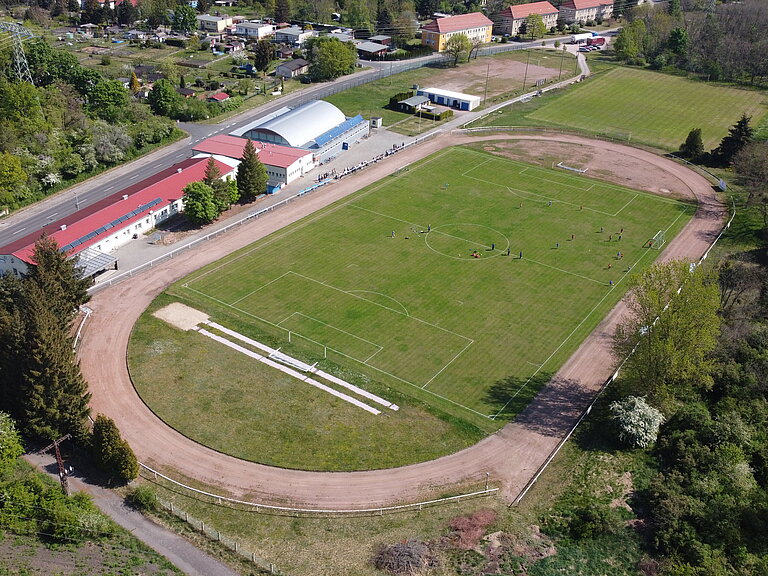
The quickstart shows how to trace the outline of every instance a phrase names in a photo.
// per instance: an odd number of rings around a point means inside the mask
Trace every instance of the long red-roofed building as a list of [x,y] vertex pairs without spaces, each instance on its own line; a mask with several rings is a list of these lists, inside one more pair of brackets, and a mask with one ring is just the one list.
[[[25,274],[29,266],[36,264],[32,258],[36,241],[46,234],[56,240],[61,250],[71,257],[77,256],[86,276],[91,276],[104,270],[117,267],[117,260],[110,252],[183,210],[183,190],[186,185],[203,179],[208,160],[204,158],[190,158],[126,188],[74,213],[50,223],[41,229],[20,238],[0,248],[0,273]],[[233,171],[227,164],[216,160],[216,164],[223,176],[231,175]]]
[[607,19],[612,16],[614,4],[613,0],[565,0],[560,7],[560,17],[567,25],[576,22],[583,24],[590,21]]
[[549,29],[557,25],[557,21],[559,16],[559,11],[549,1],[542,1],[530,3],[510,6],[493,16],[496,23],[496,33],[501,34],[506,34],[514,36],[518,35],[522,26],[526,23],[530,15],[540,15],[546,28]]
[[426,25],[422,29],[422,44],[431,47],[434,51],[442,52],[448,40],[454,35],[463,34],[472,42],[486,43],[491,42],[493,22],[480,12],[439,18]]
[[[259,160],[264,164],[269,180],[269,191],[272,192],[304,175],[315,167],[314,153],[305,149],[288,147],[270,143],[252,141],[256,149]],[[211,155],[218,160],[235,168],[241,159],[247,139],[235,136],[220,134],[202,141],[193,147],[193,151],[198,153],[198,157],[205,155]]]

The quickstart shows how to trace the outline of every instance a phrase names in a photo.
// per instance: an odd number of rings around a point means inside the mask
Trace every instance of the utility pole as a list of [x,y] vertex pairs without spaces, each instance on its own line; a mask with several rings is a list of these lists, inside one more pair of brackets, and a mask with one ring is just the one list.
[[489,78],[490,62],[488,62],[487,65],[487,69],[485,87],[485,93],[483,103],[487,103],[487,99],[488,87]]
[[526,66],[522,91],[524,94],[526,85],[527,79],[528,69],[530,61],[531,51],[529,47],[528,52],[528,54]]
[[562,47],[560,69],[558,77],[558,81],[560,81],[564,62],[564,56],[567,50],[566,46],[564,44]]
[[66,434],[38,452],[38,454],[43,454],[47,452],[52,448],[55,450],[55,454],[59,470],[59,475],[62,488],[65,495],[69,496],[69,490],[67,478],[67,473],[63,463],[59,446],[60,443],[72,437],[70,434]]

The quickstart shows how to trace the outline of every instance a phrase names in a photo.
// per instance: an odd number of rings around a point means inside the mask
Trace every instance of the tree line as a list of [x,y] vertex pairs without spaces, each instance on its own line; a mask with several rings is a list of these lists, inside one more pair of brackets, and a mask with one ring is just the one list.
[[112,419],[99,415],[91,428],[89,401],[91,397],[74,352],[73,324],[81,306],[89,300],[88,290],[93,279],[83,277],[75,261],[66,257],[51,237],[42,237],[35,245],[32,259],[35,263],[23,277],[7,274],[0,275],[0,411],[8,414],[18,423],[20,432],[31,442],[48,443],[69,433],[78,444],[91,450],[95,462],[115,480],[125,482],[138,476],[138,464],[132,450],[121,437]]
[[[129,159],[146,147],[161,142],[174,134],[174,125],[166,118],[154,116],[148,108],[130,99],[128,90],[118,81],[103,78],[99,73],[81,66],[74,55],[51,48],[44,40],[38,39],[25,45],[34,85],[9,80],[9,60],[5,61],[0,78],[0,207],[14,208],[37,201],[62,185]],[[0,56],[9,57],[6,50]]]
[[635,6],[626,10],[627,21],[613,44],[617,60],[636,65],[647,65],[654,69],[674,68],[696,74],[705,80],[734,82],[753,85],[763,85],[768,77],[768,37],[763,33],[768,27],[768,8],[762,0],[717,3],[692,0],[669,0],[664,10],[652,5]]

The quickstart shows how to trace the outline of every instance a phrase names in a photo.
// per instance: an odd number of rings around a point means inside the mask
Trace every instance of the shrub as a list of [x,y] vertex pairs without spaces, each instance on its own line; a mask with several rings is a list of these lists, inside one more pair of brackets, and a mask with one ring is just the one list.
[[126,483],[138,476],[138,462],[132,450],[126,441],[121,438],[118,430],[113,420],[99,414],[95,420],[92,432],[91,445],[95,462],[99,468],[111,475],[114,479],[121,483]]
[[131,488],[125,498],[126,503],[130,506],[138,510],[145,511],[153,511],[157,509],[158,505],[157,495],[151,487],[141,484]]
[[610,405],[611,416],[618,427],[618,434],[621,441],[632,447],[646,448],[655,442],[658,435],[660,425],[665,421],[661,412],[647,403],[644,397],[628,396],[625,400],[614,402]]
[[487,528],[495,522],[497,518],[496,512],[490,509],[481,509],[468,516],[459,516],[450,521],[450,526],[453,531],[452,538],[456,547],[465,550],[469,550],[475,548],[485,534]]

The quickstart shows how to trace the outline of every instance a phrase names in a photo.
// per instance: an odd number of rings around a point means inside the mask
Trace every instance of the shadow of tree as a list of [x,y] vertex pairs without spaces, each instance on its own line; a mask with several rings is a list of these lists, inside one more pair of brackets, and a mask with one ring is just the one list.
[[534,401],[527,404],[515,419],[516,423],[528,429],[543,435],[559,437],[565,434],[573,425],[592,400],[595,392],[581,386],[577,381],[561,378],[552,378],[542,386]]
[[529,379],[510,376],[494,383],[485,394],[484,401],[492,407],[492,413],[497,415],[497,419],[506,420],[511,420],[523,410],[552,377],[552,372],[540,372]]

